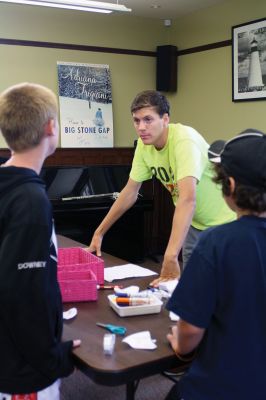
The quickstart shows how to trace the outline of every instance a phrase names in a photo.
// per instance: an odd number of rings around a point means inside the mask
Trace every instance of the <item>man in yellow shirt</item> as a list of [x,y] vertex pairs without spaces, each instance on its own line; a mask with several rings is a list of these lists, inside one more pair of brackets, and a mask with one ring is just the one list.
[[160,277],[151,283],[156,286],[160,281],[177,278],[181,275],[178,260],[178,256],[182,248],[183,265],[185,265],[202,231],[209,227],[235,220],[235,215],[228,207],[223,199],[221,191],[212,181],[213,172],[208,159],[208,150],[209,146],[202,136],[193,128],[179,124],[170,124],[169,120],[170,106],[165,96],[156,91],[148,90],[137,95],[131,106],[131,111],[135,128],[139,137],[128,182],[106,216],[96,230],[89,247],[89,251],[96,251],[97,255],[101,256],[101,244],[104,235],[113,224],[136,202],[139,191],[143,181],[150,179],[154,176],[164,185],[171,194],[175,207],[171,233],[164,256]]

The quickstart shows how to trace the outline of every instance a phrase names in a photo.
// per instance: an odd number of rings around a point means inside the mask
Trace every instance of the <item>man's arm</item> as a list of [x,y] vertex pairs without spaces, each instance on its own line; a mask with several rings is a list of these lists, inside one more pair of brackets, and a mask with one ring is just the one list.
[[193,177],[186,177],[178,182],[178,188],[179,196],[177,201],[173,218],[171,233],[164,256],[160,277],[152,282],[151,285],[158,285],[160,281],[178,278],[180,277],[180,269],[178,261],[178,257],[184,242],[194,214],[196,202],[196,188],[197,180]]
[[92,252],[96,251],[97,256],[101,256],[101,246],[102,240],[104,235],[110,228],[127,210],[133,206],[137,199],[139,191],[141,187],[142,183],[132,180],[130,177],[126,185],[120,193],[118,197],[101,223],[95,231],[90,244],[88,248],[88,251]]
[[197,327],[181,319],[180,319],[176,326],[172,327],[172,333],[168,334],[167,338],[176,354],[179,356],[185,355],[190,353],[197,348],[203,337],[205,332],[205,329]]

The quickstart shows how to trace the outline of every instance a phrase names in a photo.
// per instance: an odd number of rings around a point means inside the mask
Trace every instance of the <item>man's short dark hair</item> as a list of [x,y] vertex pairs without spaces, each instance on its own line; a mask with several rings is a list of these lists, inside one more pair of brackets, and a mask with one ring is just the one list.
[[160,116],[161,117],[165,114],[171,115],[170,114],[170,105],[167,99],[164,95],[157,91],[153,90],[147,90],[138,94],[133,101],[131,105],[131,113],[133,113],[143,108],[148,107],[154,107],[156,111]]
[[[249,210],[256,213],[261,213],[266,211],[266,190],[262,188],[258,188],[242,184],[236,181],[235,184],[235,189],[232,195],[237,206],[241,209],[245,210]],[[221,186],[223,195],[228,196],[231,194],[229,176],[221,164],[214,164],[214,168],[216,176],[213,179],[213,181]]]

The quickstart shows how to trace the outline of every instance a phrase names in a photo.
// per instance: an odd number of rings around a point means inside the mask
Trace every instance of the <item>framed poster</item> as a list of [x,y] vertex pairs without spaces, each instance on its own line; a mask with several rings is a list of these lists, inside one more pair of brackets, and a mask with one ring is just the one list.
[[61,130],[61,147],[65,148],[92,147],[96,148],[109,147],[113,147],[113,126],[112,101],[110,71],[108,65],[86,64],[80,63],[58,62],[57,67],[58,71],[59,99]]
[[242,101],[261,100],[266,99],[266,18],[254,21],[232,27],[232,56],[233,72],[232,76],[233,84],[232,97],[233,101]]

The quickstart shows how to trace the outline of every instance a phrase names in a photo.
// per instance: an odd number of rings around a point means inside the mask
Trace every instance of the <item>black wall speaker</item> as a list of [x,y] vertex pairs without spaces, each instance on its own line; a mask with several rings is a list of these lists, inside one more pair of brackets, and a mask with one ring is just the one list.
[[177,47],[172,45],[165,45],[161,46],[157,46],[157,54],[156,77],[156,88],[158,91],[173,92],[177,91]]

